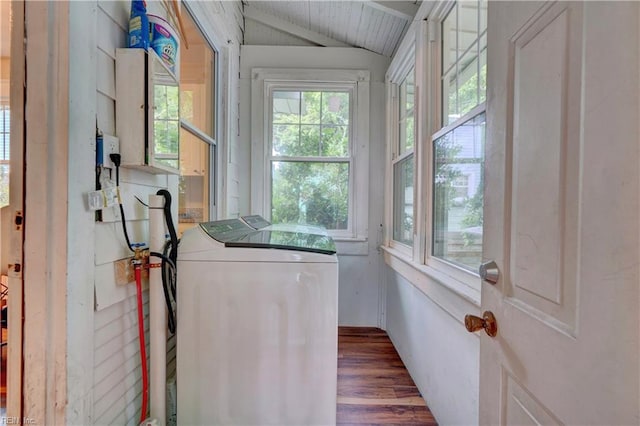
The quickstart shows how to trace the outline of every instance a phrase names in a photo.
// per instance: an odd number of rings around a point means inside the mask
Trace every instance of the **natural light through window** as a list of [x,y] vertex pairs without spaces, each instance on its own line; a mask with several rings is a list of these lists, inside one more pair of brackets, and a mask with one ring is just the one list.
[[481,114],[436,138],[434,142],[433,162],[434,178],[433,255],[473,271],[477,270],[482,258],[483,181],[485,114]]
[[8,105],[0,104],[0,207],[7,206],[9,203],[9,179],[10,157],[9,153],[10,143],[10,109]]
[[271,154],[270,158],[271,176],[271,219],[273,223],[303,223],[323,226],[330,230],[345,230],[349,228],[351,155],[351,91],[315,90],[273,90],[271,98]]
[[486,1],[465,1],[456,3],[444,20],[442,26],[442,109],[443,125],[450,125],[461,118],[477,105],[485,101],[486,93],[486,49],[487,45],[486,26],[486,19],[487,5]]
[[442,128],[433,135],[432,157],[433,177],[432,190],[433,198],[431,255],[475,273],[482,260],[484,141],[485,135],[486,63],[486,13],[487,1],[465,1],[454,4],[442,22],[442,55],[441,82]]
[[215,212],[210,208],[215,202],[215,157],[217,145],[216,134],[216,94],[215,90],[216,70],[215,66],[217,54],[200,30],[190,13],[185,13],[185,28],[189,41],[189,47],[181,48],[180,63],[180,157],[179,199],[179,231],[181,232],[202,222],[213,220]]
[[414,205],[413,201],[414,191],[414,170],[415,118],[414,114],[415,102],[415,70],[411,69],[399,86],[398,135],[397,154],[393,164],[393,198],[394,202],[393,221],[393,240],[409,246],[413,245],[414,219]]
[[1,2],[0,27],[0,207],[8,206],[9,200],[10,136],[10,84],[11,54],[10,50],[11,42],[11,34],[12,6],[13,2]]

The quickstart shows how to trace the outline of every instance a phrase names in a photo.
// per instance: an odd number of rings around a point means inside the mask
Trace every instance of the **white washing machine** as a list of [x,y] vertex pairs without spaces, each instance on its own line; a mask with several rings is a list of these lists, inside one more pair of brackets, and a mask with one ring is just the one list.
[[330,425],[336,422],[338,265],[333,241],[326,235],[270,229],[253,229],[240,220],[226,220],[202,224],[185,232],[180,242],[178,259],[177,322],[177,424],[184,425]]

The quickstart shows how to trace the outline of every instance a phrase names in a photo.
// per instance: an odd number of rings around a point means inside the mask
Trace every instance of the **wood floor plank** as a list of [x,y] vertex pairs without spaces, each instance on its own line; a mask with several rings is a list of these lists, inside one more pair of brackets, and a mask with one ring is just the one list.
[[374,399],[389,399],[398,398],[392,386],[377,386],[353,384],[344,384],[339,382],[337,388],[337,393],[338,397],[352,397]]
[[388,405],[381,406],[377,405],[360,405],[338,404],[337,408],[339,423],[369,424],[373,423],[386,424],[410,424],[433,425],[437,424],[431,413],[423,407]]
[[382,398],[362,398],[352,397],[338,396],[337,400],[338,404],[357,405],[383,405],[416,406],[416,407],[427,406],[421,396],[404,398],[390,398],[386,399]]
[[338,389],[337,424],[342,426],[351,425],[422,425],[437,426],[437,423],[385,332],[379,329],[367,327],[340,327],[338,342]]

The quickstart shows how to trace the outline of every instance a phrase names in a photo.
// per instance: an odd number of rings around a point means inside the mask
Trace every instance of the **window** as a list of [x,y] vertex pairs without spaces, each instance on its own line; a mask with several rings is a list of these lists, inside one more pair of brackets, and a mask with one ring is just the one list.
[[398,141],[395,152],[393,163],[393,240],[411,246],[413,242],[414,222],[414,205],[413,201],[414,191],[414,167],[415,119],[414,115],[415,97],[415,71],[412,67],[399,86],[398,119],[397,123],[398,133]]
[[303,223],[323,226],[330,230],[350,230],[350,171],[352,167],[352,90],[318,87],[299,90],[274,88],[271,92],[271,122],[269,163],[271,184],[271,219],[273,223]]
[[431,254],[435,257],[475,273],[482,259],[483,179],[485,124],[486,74],[486,1],[466,1],[455,3],[442,22],[441,64],[442,128],[433,135],[432,158],[433,181],[432,186],[433,201]]
[[0,38],[2,41],[2,46],[0,54],[0,207],[8,206],[9,202],[10,135],[10,80],[11,58],[10,46],[11,44],[11,36],[12,4],[2,4],[2,17],[0,21]]
[[9,154],[10,142],[10,110],[9,105],[4,104],[4,99],[1,100],[0,107],[0,208],[9,205],[9,178],[10,158]]
[[433,255],[457,265],[475,272],[482,259],[483,182],[483,152],[485,128],[485,114],[482,112],[453,129],[435,135],[433,147],[433,167],[434,173],[433,196],[434,201],[433,224]]
[[370,72],[365,70],[253,68],[251,84],[251,213],[261,215],[275,223],[307,223],[326,227],[336,242],[338,254],[366,254],[368,250],[367,235],[368,219]]
[[487,5],[486,1],[463,1],[455,4],[444,19],[442,25],[442,66],[441,70],[442,108],[442,125],[446,126],[457,122],[476,106],[484,102],[486,95],[486,51],[487,45],[486,24],[486,15]]
[[217,145],[216,112],[216,77],[217,53],[199,29],[190,13],[185,13],[185,31],[189,41],[189,47],[182,46],[180,57],[180,164],[179,191],[179,233],[198,223],[214,219],[215,214],[214,208],[215,198],[215,162]]

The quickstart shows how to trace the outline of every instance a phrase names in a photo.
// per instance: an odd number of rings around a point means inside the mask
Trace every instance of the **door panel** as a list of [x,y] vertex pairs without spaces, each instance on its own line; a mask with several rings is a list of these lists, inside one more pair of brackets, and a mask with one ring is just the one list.
[[577,7],[570,10],[561,4],[539,13],[525,24],[510,41],[509,66],[513,109],[508,112],[508,128],[512,128],[511,191],[506,198],[511,201],[511,217],[508,290],[511,302],[552,325],[571,332],[575,324],[576,286],[575,260],[576,256],[576,198],[568,195],[578,193],[579,130],[575,124],[579,122],[580,109],[566,107],[580,104],[581,27],[582,23],[581,9]]
[[481,335],[480,420],[482,424],[637,424],[640,417],[639,304],[640,215],[639,210],[639,30],[640,5],[634,2],[489,2],[487,129],[485,188],[484,257],[495,260],[502,271],[496,286],[484,282],[482,290],[482,308],[493,312],[499,325],[496,339]]
[[512,376],[507,372],[503,370],[502,385],[503,385],[502,392],[506,399],[503,403],[504,411],[502,418],[506,420],[501,424],[525,426],[526,425],[536,426],[541,425],[557,425],[562,424],[551,413]]

